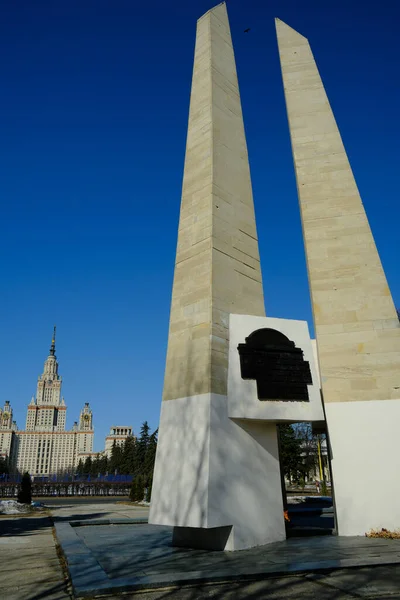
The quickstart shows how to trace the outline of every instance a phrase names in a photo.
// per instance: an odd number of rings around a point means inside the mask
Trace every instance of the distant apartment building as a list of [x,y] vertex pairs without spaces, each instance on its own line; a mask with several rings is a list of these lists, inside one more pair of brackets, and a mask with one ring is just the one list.
[[114,443],[118,446],[122,446],[127,438],[133,435],[132,427],[126,426],[114,426],[110,428],[110,433],[105,439],[105,448],[104,452],[109,459],[111,456],[112,448]]

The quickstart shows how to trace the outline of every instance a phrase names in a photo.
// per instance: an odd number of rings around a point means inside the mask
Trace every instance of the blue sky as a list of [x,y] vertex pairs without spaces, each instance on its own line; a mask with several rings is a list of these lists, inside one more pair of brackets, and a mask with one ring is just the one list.
[[[137,431],[146,418],[153,430],[158,424],[163,378],[188,111],[196,19],[215,4],[208,0],[187,0],[140,2],[129,0],[1,0],[0,5],[0,198],[1,294],[0,401],[11,400],[20,429],[24,427],[26,409],[49,349],[53,324],[57,323],[57,349],[70,427],[84,402],[90,401],[94,412],[96,451],[102,448],[109,426],[128,423]],[[228,7],[237,64],[252,175],[267,312],[271,316],[308,320],[312,324],[300,222],[273,19],[277,15],[309,39],[339,125],[366,208],[395,302],[400,305],[399,167],[400,105],[398,30],[400,3],[396,0],[376,2],[353,0],[228,0]]]

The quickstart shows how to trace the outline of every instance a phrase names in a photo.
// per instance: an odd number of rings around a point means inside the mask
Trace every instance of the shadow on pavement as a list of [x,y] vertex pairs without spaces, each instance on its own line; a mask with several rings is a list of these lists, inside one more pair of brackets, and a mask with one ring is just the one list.
[[105,513],[91,513],[85,514],[80,513],[63,517],[44,515],[24,516],[12,515],[8,515],[0,519],[0,536],[26,536],[38,533],[41,529],[45,529],[52,526],[54,521],[60,522],[67,521],[72,521],[76,519],[85,520],[105,517]]

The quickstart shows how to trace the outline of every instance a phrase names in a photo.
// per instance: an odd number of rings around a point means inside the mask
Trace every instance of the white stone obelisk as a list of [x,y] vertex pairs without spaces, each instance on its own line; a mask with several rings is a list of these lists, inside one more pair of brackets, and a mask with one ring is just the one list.
[[398,433],[400,418],[400,326],[385,275],[341,137],[307,39],[277,18],[276,27],[300,206],[317,342],[322,388],[332,453],[332,465],[337,517],[338,533],[344,535],[362,535],[371,528],[400,528],[400,477],[400,439]]
[[206,13],[198,20],[176,260],[171,308],[167,356],[157,455],[153,482],[150,522],[175,526],[174,542],[183,545],[231,549],[243,548],[285,537],[282,507],[276,427],[274,423],[241,422],[228,419],[227,399],[229,320],[230,313],[265,316],[257,235],[247,150],[235,63],[226,6],[222,3]]

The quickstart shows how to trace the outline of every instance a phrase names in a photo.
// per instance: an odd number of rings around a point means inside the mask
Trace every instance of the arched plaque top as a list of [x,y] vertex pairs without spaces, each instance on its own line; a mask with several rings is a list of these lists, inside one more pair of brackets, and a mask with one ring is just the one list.
[[281,349],[290,348],[294,348],[295,346],[294,342],[290,341],[282,332],[269,328],[264,328],[252,332],[246,339],[246,345],[250,348],[255,348],[259,349],[266,348],[276,348],[274,349],[283,348]]

